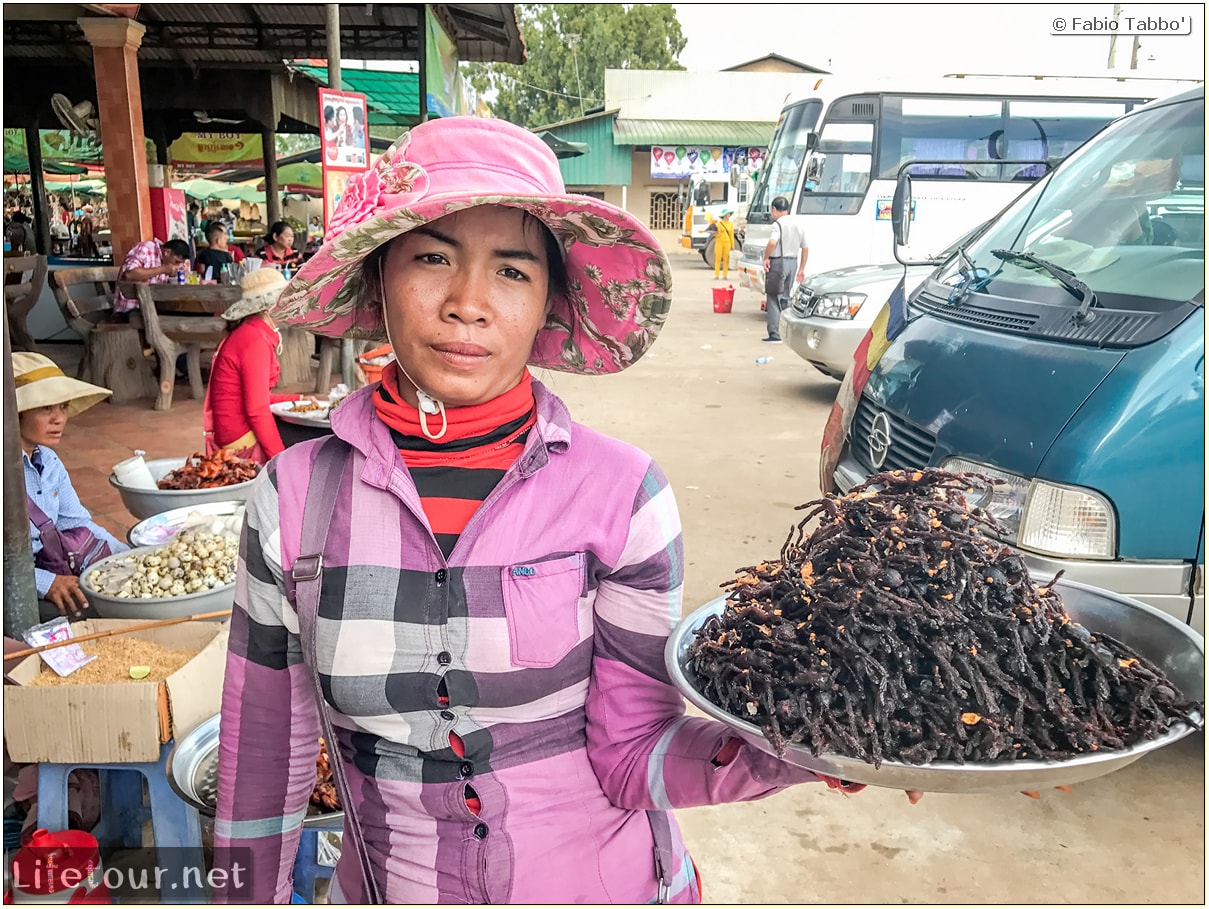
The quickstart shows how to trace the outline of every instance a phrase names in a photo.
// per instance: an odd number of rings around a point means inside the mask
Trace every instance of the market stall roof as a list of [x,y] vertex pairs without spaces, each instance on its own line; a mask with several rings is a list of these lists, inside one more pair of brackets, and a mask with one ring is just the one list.
[[203,200],[207,199],[236,200],[246,201],[252,203],[262,203],[266,201],[265,193],[252,186],[229,184],[200,178],[194,180],[175,183],[173,188],[182,190],[190,197]]
[[613,144],[635,146],[658,145],[765,146],[769,144],[776,125],[775,121],[685,120],[667,120],[623,119],[619,117],[614,123]]
[[[43,163],[43,170],[44,174],[63,175],[72,175],[89,173],[89,168],[68,163],[48,161]],[[3,160],[3,170],[5,174],[29,174],[29,164],[28,157],[24,155],[6,155]]]
[[[342,86],[344,90],[366,95],[369,110],[368,119],[370,125],[388,125],[406,127],[416,124],[419,119],[419,78],[417,73],[351,69],[341,69]],[[324,85],[328,85],[328,71],[326,65],[321,66],[296,62],[289,67]]]
[[[325,57],[327,52],[324,3],[230,3],[201,4],[149,3],[134,5],[137,20],[148,28],[139,51],[140,64],[203,66],[220,64],[259,68],[284,68],[285,59]],[[4,5],[4,57],[76,62],[92,52],[75,19],[110,12],[91,4],[26,3]],[[350,60],[414,59],[424,36],[419,4],[340,4],[342,55]],[[527,56],[513,4],[434,4],[431,9],[455,40],[460,60],[522,64]]]
[[46,189],[53,192],[65,192],[74,191],[78,193],[95,194],[105,194],[107,190],[106,181],[91,179],[65,182],[48,181],[44,184]]
[[563,159],[577,157],[588,153],[591,149],[587,143],[561,139],[550,131],[546,130],[538,133],[538,137],[553,151],[558,159]]

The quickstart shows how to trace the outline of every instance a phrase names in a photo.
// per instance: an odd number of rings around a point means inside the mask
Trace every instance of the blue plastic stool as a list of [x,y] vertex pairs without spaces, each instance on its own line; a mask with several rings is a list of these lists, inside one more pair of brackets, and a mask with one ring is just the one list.
[[293,879],[295,895],[300,897],[305,903],[314,903],[316,882],[320,879],[329,879],[332,875],[335,868],[318,863],[318,839],[321,831],[343,831],[343,818],[337,820],[322,822],[315,826],[307,826],[302,829],[297,855],[293,867]]
[[[161,895],[166,902],[207,902],[204,881],[206,873],[202,848],[200,819],[196,810],[177,796],[168,783],[166,765],[174,742],[162,744],[159,762],[106,763],[102,764],[74,763],[59,764],[43,762],[38,764],[38,826],[53,831],[68,829],[67,783],[70,772],[79,769],[99,770],[101,803],[100,821],[92,832],[101,846],[134,849],[142,848],[142,825],[149,816],[152,822],[157,868],[164,869],[163,881],[167,891]],[[150,811],[143,804],[142,778],[147,780],[150,803]]]

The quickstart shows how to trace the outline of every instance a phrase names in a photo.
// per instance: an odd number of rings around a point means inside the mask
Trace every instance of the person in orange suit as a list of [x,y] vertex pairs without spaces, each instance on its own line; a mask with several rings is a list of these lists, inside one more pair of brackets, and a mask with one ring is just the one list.
[[715,279],[719,279],[719,269],[724,280],[728,275],[730,253],[735,245],[735,231],[734,226],[730,219],[732,212],[728,209],[722,212],[720,218],[716,223],[717,232],[715,240],[714,266],[715,270]]

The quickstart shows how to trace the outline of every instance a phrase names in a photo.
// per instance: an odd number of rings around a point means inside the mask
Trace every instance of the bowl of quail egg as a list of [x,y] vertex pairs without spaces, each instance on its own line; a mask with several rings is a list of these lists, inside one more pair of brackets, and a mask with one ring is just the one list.
[[178,618],[233,608],[239,538],[231,534],[188,530],[177,534],[167,545],[138,547],[100,560],[81,574],[80,585],[90,603],[102,618],[151,620]]

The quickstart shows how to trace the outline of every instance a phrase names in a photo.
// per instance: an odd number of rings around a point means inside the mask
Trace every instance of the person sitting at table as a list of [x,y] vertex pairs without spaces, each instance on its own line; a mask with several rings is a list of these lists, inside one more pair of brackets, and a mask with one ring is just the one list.
[[302,260],[302,254],[293,247],[295,236],[291,226],[286,221],[282,220],[273,223],[266,234],[264,247],[260,253],[260,257],[265,263],[296,269]]
[[100,558],[130,548],[95,522],[72,486],[67,470],[53,448],[59,445],[68,419],[107,398],[112,391],[68,377],[49,358],[36,353],[16,352],[11,354],[23,461],[40,617],[44,621],[62,615],[74,620],[96,616],[79,584],[79,575]]
[[208,267],[212,269],[211,280],[219,281],[222,266],[242,262],[245,257],[243,252],[237,247],[230,247],[227,229],[221,221],[212,221],[207,223],[205,230],[208,247],[198,252],[194,264],[195,271],[204,278]]
[[[143,241],[134,245],[126,255],[118,275],[118,282],[135,282],[162,283],[175,282],[179,271],[189,269],[189,245],[184,241],[177,238],[163,242],[156,240]],[[139,309],[138,299],[125,296],[119,288],[115,293],[113,312],[119,314]]]
[[210,454],[224,448],[233,449],[238,456],[264,464],[285,448],[269,405],[282,402],[303,400],[305,396],[298,394],[273,394],[270,390],[279,381],[281,338],[274,321],[266,311],[274,305],[287,283],[280,271],[270,268],[263,268],[252,272],[241,281],[242,297],[223,312],[223,318],[238,325],[221,342],[214,356],[203,408],[206,451]]

